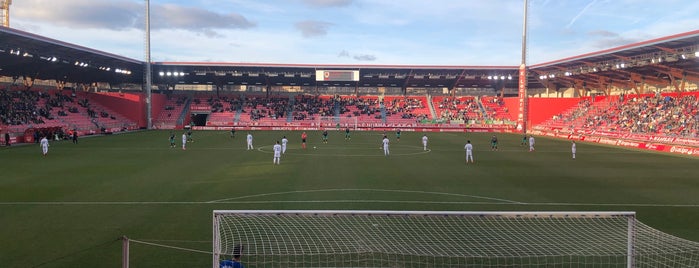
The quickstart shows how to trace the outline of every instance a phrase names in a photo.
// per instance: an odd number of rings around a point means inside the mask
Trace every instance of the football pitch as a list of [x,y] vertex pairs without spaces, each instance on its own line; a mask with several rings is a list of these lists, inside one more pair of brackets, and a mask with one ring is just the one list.
[[[245,131],[238,131],[233,138],[227,131],[194,131],[186,150],[181,149],[181,131],[175,131],[176,148],[169,147],[170,131],[147,131],[79,139],[78,145],[67,141],[51,142],[49,154],[43,157],[37,144],[0,148],[0,267],[119,267],[121,263],[121,236],[146,242],[211,252],[212,211],[228,209],[380,210],[516,211],[635,211],[640,221],[662,231],[686,239],[699,241],[699,158],[625,149],[581,142],[577,146],[577,159],[572,159],[570,141],[536,137],[536,152],[528,152],[528,146],[521,145],[522,135],[498,134],[499,150],[491,151],[489,133],[428,133],[428,150],[423,150],[420,132],[403,132],[398,142],[394,131],[386,134],[391,141],[390,156],[385,157],[381,146],[382,132],[351,132],[351,140],[346,140],[344,132],[332,130],[327,144],[321,143],[321,131],[308,131],[308,149],[301,149],[300,131],[253,131],[255,150],[246,150]],[[131,267],[211,267],[211,254],[131,243],[130,253]],[[289,146],[279,165],[273,165],[272,145],[284,135],[289,139]],[[475,163],[464,164],[464,146],[467,139],[473,143]]]

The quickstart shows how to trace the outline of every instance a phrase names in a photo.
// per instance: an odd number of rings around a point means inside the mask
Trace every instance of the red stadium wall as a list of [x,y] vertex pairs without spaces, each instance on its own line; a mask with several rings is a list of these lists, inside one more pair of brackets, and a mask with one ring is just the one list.
[[[531,127],[538,124],[542,123],[547,120],[553,117],[554,115],[559,114],[576,105],[580,102],[581,98],[529,98],[529,106],[528,125]],[[514,109],[519,109],[516,105]],[[514,103],[517,105],[519,103]]]
[[505,97],[507,98],[503,98],[504,103],[506,108],[508,109],[508,113],[510,117],[513,121],[516,121],[518,117],[519,103],[519,98],[517,97]]
[[151,97],[151,107],[152,105],[151,112],[151,116],[153,119],[157,118],[162,110],[164,110],[167,100],[167,96],[163,94],[152,94]]
[[144,98],[142,94],[124,93],[96,93],[89,95],[90,99],[100,104],[121,114],[129,119],[137,123],[139,127],[146,127],[147,123],[145,117],[145,111]]

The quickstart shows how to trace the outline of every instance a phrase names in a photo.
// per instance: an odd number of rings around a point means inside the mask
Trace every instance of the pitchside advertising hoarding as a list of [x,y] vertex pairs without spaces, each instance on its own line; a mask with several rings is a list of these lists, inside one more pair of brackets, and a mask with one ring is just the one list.
[[665,137],[661,136],[637,134],[625,134],[604,132],[594,133],[578,133],[562,132],[555,130],[532,130],[531,134],[564,139],[575,140],[631,148],[687,155],[695,156],[699,156],[699,147],[693,147],[699,144],[699,139]]

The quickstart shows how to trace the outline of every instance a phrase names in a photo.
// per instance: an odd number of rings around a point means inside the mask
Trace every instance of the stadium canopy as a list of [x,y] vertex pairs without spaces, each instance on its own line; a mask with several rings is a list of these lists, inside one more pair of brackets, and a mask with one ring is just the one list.
[[[204,84],[225,85],[298,86],[347,87],[400,87],[405,88],[412,87],[435,88],[486,88],[517,87],[517,80],[518,67],[514,66],[432,66],[372,65],[330,65],[231,63],[194,62],[164,62],[153,64],[154,83],[163,84]],[[356,70],[357,74],[353,79],[349,73]],[[332,78],[336,76],[343,77],[339,79]]]
[[699,30],[668,36],[600,51],[529,66],[532,75],[548,87],[574,87],[584,89],[595,89],[603,91],[611,86],[629,89],[637,89],[643,84],[659,88],[672,87],[679,91],[684,82],[699,83]]
[[[355,87],[482,88],[517,88],[518,78],[518,66],[467,66],[351,65],[194,62],[154,62],[153,67],[153,83],[157,85],[200,84],[217,86],[236,85],[282,86]],[[529,65],[528,88],[571,88],[604,91],[612,87],[636,89],[642,84],[662,88],[673,86],[680,91],[685,81],[699,83],[698,49],[699,45],[699,30],[693,31],[544,63]],[[27,77],[76,83],[103,82],[113,84],[142,84],[144,79],[144,62],[0,26],[0,75],[11,77]],[[327,79],[316,74],[338,74],[344,79]],[[342,75],[355,71],[357,72],[349,78]]]
[[60,81],[85,84],[99,82],[114,84],[132,83],[139,84],[143,82],[143,76],[144,62],[140,61],[52,39],[5,27],[0,27],[0,75],[8,77],[30,77],[35,79]]

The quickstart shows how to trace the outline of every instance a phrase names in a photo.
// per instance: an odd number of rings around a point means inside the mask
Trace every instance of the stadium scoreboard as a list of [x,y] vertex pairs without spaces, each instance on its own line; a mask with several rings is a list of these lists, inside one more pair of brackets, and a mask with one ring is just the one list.
[[316,81],[359,81],[359,70],[316,70]]

